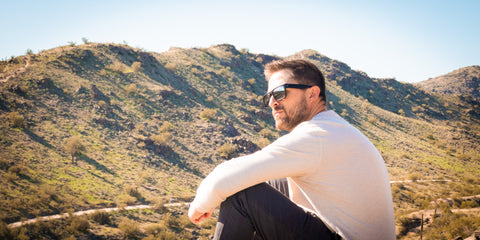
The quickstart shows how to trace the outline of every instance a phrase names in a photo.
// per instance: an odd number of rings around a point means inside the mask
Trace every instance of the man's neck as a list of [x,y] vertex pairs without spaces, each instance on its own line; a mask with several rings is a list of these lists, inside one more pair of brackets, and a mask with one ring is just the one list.
[[316,115],[319,113],[323,112],[327,110],[326,105],[324,101],[320,102],[320,103],[313,106],[310,112],[308,119],[306,119],[306,121],[310,120]]

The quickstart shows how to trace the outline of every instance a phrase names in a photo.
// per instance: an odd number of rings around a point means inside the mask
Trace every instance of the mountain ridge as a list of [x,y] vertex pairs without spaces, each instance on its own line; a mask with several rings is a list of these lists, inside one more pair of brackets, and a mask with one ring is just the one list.
[[426,91],[436,93],[447,95],[461,95],[474,98],[480,100],[480,65],[473,65],[466,67],[460,68],[444,75],[438,76],[415,84]]
[[[282,134],[275,130],[270,111],[262,107],[261,98],[267,86],[263,74],[263,68],[268,62],[283,58],[239,50],[227,43],[205,48],[172,48],[163,53],[149,52],[119,44],[88,43],[81,45],[68,45],[0,62],[0,77],[9,80],[0,82],[0,182],[5,188],[1,189],[0,220],[9,223],[25,218],[102,206],[106,207],[155,202],[160,198],[190,200],[198,183],[215,165],[232,157],[253,152],[265,146]],[[370,78],[366,73],[351,69],[347,64],[327,57],[313,50],[305,50],[285,58],[300,58],[310,60],[322,70],[327,80],[328,108],[340,114],[371,139],[384,158],[392,180],[412,178],[421,174],[422,179],[467,179],[475,184],[480,174],[480,157],[478,153],[480,134],[480,110],[475,103],[461,97],[432,94],[413,85],[390,79]],[[394,195],[397,215],[424,204],[405,193]],[[71,155],[67,147],[73,136],[78,136],[84,149]],[[438,198],[446,193],[436,192],[422,198]],[[474,188],[465,186],[457,188],[459,193],[467,189]],[[72,158],[77,158],[77,164],[72,163]]]

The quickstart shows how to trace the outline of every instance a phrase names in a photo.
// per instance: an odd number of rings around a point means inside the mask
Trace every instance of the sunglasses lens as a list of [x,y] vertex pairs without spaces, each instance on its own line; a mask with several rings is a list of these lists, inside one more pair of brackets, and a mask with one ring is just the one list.
[[272,94],[273,96],[276,101],[279,101],[285,98],[286,96],[285,88],[283,88],[277,91],[276,89]]
[[269,105],[270,100],[271,96],[277,101],[279,101],[285,98],[286,96],[286,90],[284,86],[279,86],[272,91],[264,95],[263,100],[265,107],[268,107]]
[[271,93],[266,93],[268,94],[265,94],[263,98],[263,102],[265,107],[268,107],[269,103],[269,100],[271,96]]

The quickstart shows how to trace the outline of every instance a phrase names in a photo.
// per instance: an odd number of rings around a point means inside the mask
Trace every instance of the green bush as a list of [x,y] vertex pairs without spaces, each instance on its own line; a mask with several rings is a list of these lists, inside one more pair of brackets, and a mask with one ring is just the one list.
[[97,101],[99,102],[97,103],[100,108],[104,108],[106,106],[106,102],[102,100],[99,100],[101,101]]
[[224,143],[219,149],[218,147],[217,154],[220,156],[226,158],[231,158],[236,151],[236,146],[234,144],[228,143]]
[[137,187],[131,186],[127,186],[125,189],[125,191],[128,195],[133,197],[137,199],[138,200],[142,200],[145,198],[143,198],[141,193],[140,192]]
[[270,140],[266,138],[263,137],[259,139],[254,143],[260,148],[263,148],[269,145],[270,144]]
[[1,221],[0,222],[0,239],[6,239],[6,240],[10,239],[14,239],[14,234],[12,230],[8,226],[5,222]]
[[460,206],[460,208],[475,208],[479,207],[479,206],[478,202],[477,202],[473,200],[469,200],[467,201],[463,201]]
[[122,231],[125,238],[130,239],[135,239],[139,237],[140,233],[141,233],[140,228],[137,222],[133,220],[126,218],[124,218],[120,223],[118,226],[121,231]]
[[153,201],[153,207],[151,209],[156,212],[159,213],[164,213],[168,212],[168,208],[164,206],[167,202],[167,200],[163,198],[159,197],[151,201],[152,203]]
[[70,223],[67,227],[66,230],[71,233],[75,234],[76,233],[83,233],[87,232],[90,227],[90,225],[86,216],[75,216],[70,219]]
[[167,228],[161,223],[152,223],[145,227],[145,233],[149,235],[157,236],[161,233],[167,230]]
[[85,148],[83,144],[81,143],[80,138],[79,136],[73,136],[68,139],[67,140],[65,147],[65,149],[70,156],[73,164],[76,164],[76,155],[80,154]]
[[132,63],[131,67],[132,71],[136,73],[140,71],[141,69],[141,63],[137,61],[137,62]]
[[106,68],[114,72],[120,73],[124,73],[127,69],[127,67],[123,64],[120,62],[114,62],[114,63],[107,66]]
[[128,96],[132,96],[136,95],[137,91],[138,91],[137,88],[136,84],[131,83],[133,84],[128,85],[125,89]]
[[8,118],[11,126],[15,128],[25,128],[26,124],[25,118],[20,114],[17,112],[11,112],[8,114]]
[[173,129],[173,124],[169,123],[171,122],[166,121],[164,122],[163,123],[159,129],[160,132],[167,132]]
[[208,108],[200,112],[200,117],[205,119],[209,121],[213,121],[215,118],[217,114],[217,110]]
[[480,227],[480,217],[476,216],[471,216],[464,214],[457,214],[450,212],[445,212],[438,217],[431,223],[429,227],[425,229],[425,239],[437,240],[438,239],[457,239],[457,237],[462,237],[462,239],[466,238],[472,234],[476,230]]
[[169,145],[172,140],[172,134],[167,132],[163,132],[158,135],[154,135],[150,136],[150,138],[156,145],[161,146],[169,146]]
[[177,65],[174,63],[167,63],[164,67],[168,70],[173,72],[177,69]]
[[259,133],[260,136],[261,134],[261,136],[270,140],[274,140],[274,139],[278,138],[278,133],[272,131],[266,128],[262,129]]
[[421,178],[420,174],[416,173],[411,173],[410,175],[409,173],[408,179],[412,181],[412,182],[416,182],[416,181],[420,180],[420,176]]
[[18,179],[18,177],[15,173],[11,172],[8,172],[4,174],[3,177],[6,180],[13,183],[14,182]]
[[0,169],[5,170],[7,170],[10,166],[10,164],[8,160],[1,158],[0,159]]
[[101,210],[97,210],[89,216],[94,221],[102,225],[106,225],[111,224],[111,217],[110,213]]

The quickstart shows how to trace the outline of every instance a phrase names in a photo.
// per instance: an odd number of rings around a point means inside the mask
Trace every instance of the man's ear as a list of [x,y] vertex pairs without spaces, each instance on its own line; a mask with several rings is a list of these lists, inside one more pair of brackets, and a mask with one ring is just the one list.
[[313,101],[314,100],[320,97],[320,91],[321,91],[319,87],[315,85],[316,86],[314,86],[310,88],[310,92],[309,99]]

